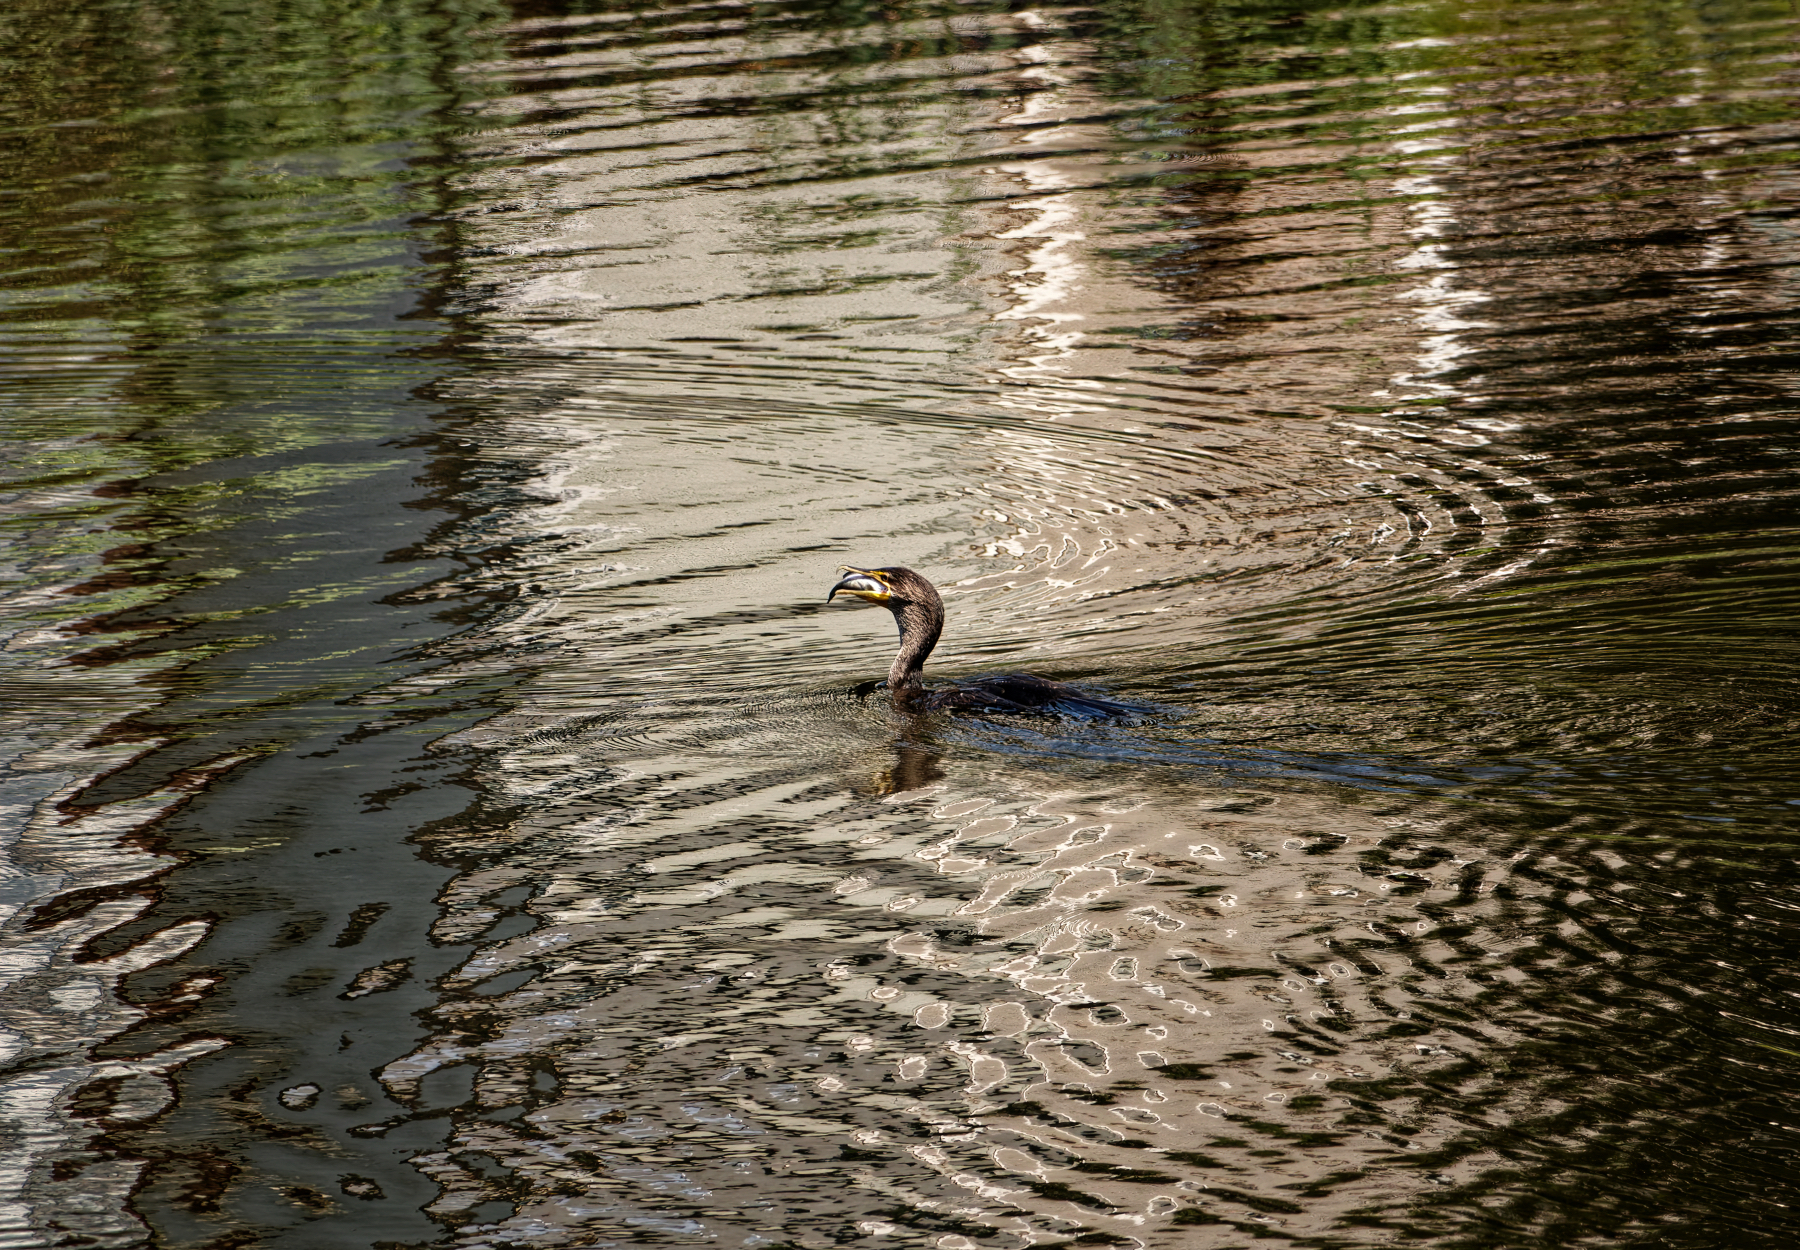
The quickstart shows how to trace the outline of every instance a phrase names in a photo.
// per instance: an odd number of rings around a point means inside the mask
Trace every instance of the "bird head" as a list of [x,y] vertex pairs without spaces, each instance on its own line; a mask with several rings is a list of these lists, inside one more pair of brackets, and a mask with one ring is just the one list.
[[895,566],[873,569],[840,566],[841,577],[828,596],[828,604],[839,592],[883,605],[892,613],[900,633],[900,649],[889,671],[888,689],[901,699],[916,699],[921,688],[920,671],[939,638],[944,624],[944,605],[935,587],[924,577],[910,569]]

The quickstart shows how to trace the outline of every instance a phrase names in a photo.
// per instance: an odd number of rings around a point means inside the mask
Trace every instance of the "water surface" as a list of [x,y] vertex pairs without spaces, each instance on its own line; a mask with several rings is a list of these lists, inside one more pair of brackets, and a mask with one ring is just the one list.
[[[1795,11],[1790,4],[997,6],[420,4],[20,6],[6,16],[8,489],[7,802],[4,1239],[15,1246],[1249,1246],[1788,1246],[1794,1152],[1797,568]],[[908,564],[944,588],[951,622],[928,676],[1030,669],[1141,709],[1123,722],[905,717],[857,689],[886,671],[893,625],[881,610],[823,603],[837,564]]]

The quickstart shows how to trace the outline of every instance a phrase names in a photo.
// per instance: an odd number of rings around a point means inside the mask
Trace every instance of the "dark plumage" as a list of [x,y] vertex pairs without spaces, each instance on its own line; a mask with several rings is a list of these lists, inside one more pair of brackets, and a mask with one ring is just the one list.
[[841,592],[886,606],[895,617],[901,642],[886,684],[896,705],[910,712],[963,711],[1010,713],[1068,713],[1091,716],[1128,715],[1131,709],[1084,695],[1068,685],[1027,674],[1001,674],[968,679],[946,689],[927,691],[922,683],[923,664],[940,638],[945,620],[944,604],[936,588],[924,576],[904,567],[865,569],[842,566],[839,571],[845,575],[832,589],[827,602]]

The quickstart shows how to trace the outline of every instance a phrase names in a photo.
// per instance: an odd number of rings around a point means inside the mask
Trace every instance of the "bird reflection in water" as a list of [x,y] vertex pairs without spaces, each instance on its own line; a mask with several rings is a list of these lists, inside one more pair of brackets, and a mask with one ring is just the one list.
[[896,708],[912,713],[957,712],[1115,717],[1130,715],[1133,709],[1086,695],[1066,684],[1027,674],[1000,674],[966,679],[946,688],[927,691],[922,680],[923,665],[940,638],[946,615],[940,594],[930,581],[913,570],[898,566],[869,569],[840,566],[841,577],[828,596],[828,604],[839,592],[885,606],[894,615],[899,631],[899,646],[885,685]]
[[947,775],[941,765],[943,756],[907,731],[895,743],[893,765],[876,774],[871,791],[874,796],[885,796],[923,790]]

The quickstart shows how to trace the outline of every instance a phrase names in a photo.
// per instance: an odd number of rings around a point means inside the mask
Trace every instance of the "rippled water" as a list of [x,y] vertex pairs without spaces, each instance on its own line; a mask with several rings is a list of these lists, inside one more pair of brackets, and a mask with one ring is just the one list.
[[[1795,1237],[1800,681],[1798,12],[1789,3],[1349,6],[1113,0],[1105,6],[722,4],[635,10],[586,0],[54,6],[29,0],[0,13],[5,182],[6,823],[0,1244],[24,1247],[1130,1246],[1789,1247]],[[1138,709],[1121,721],[901,716],[868,689],[893,653],[887,615],[823,600],[838,564],[914,566],[944,588],[951,622],[927,678],[1034,670]]]

